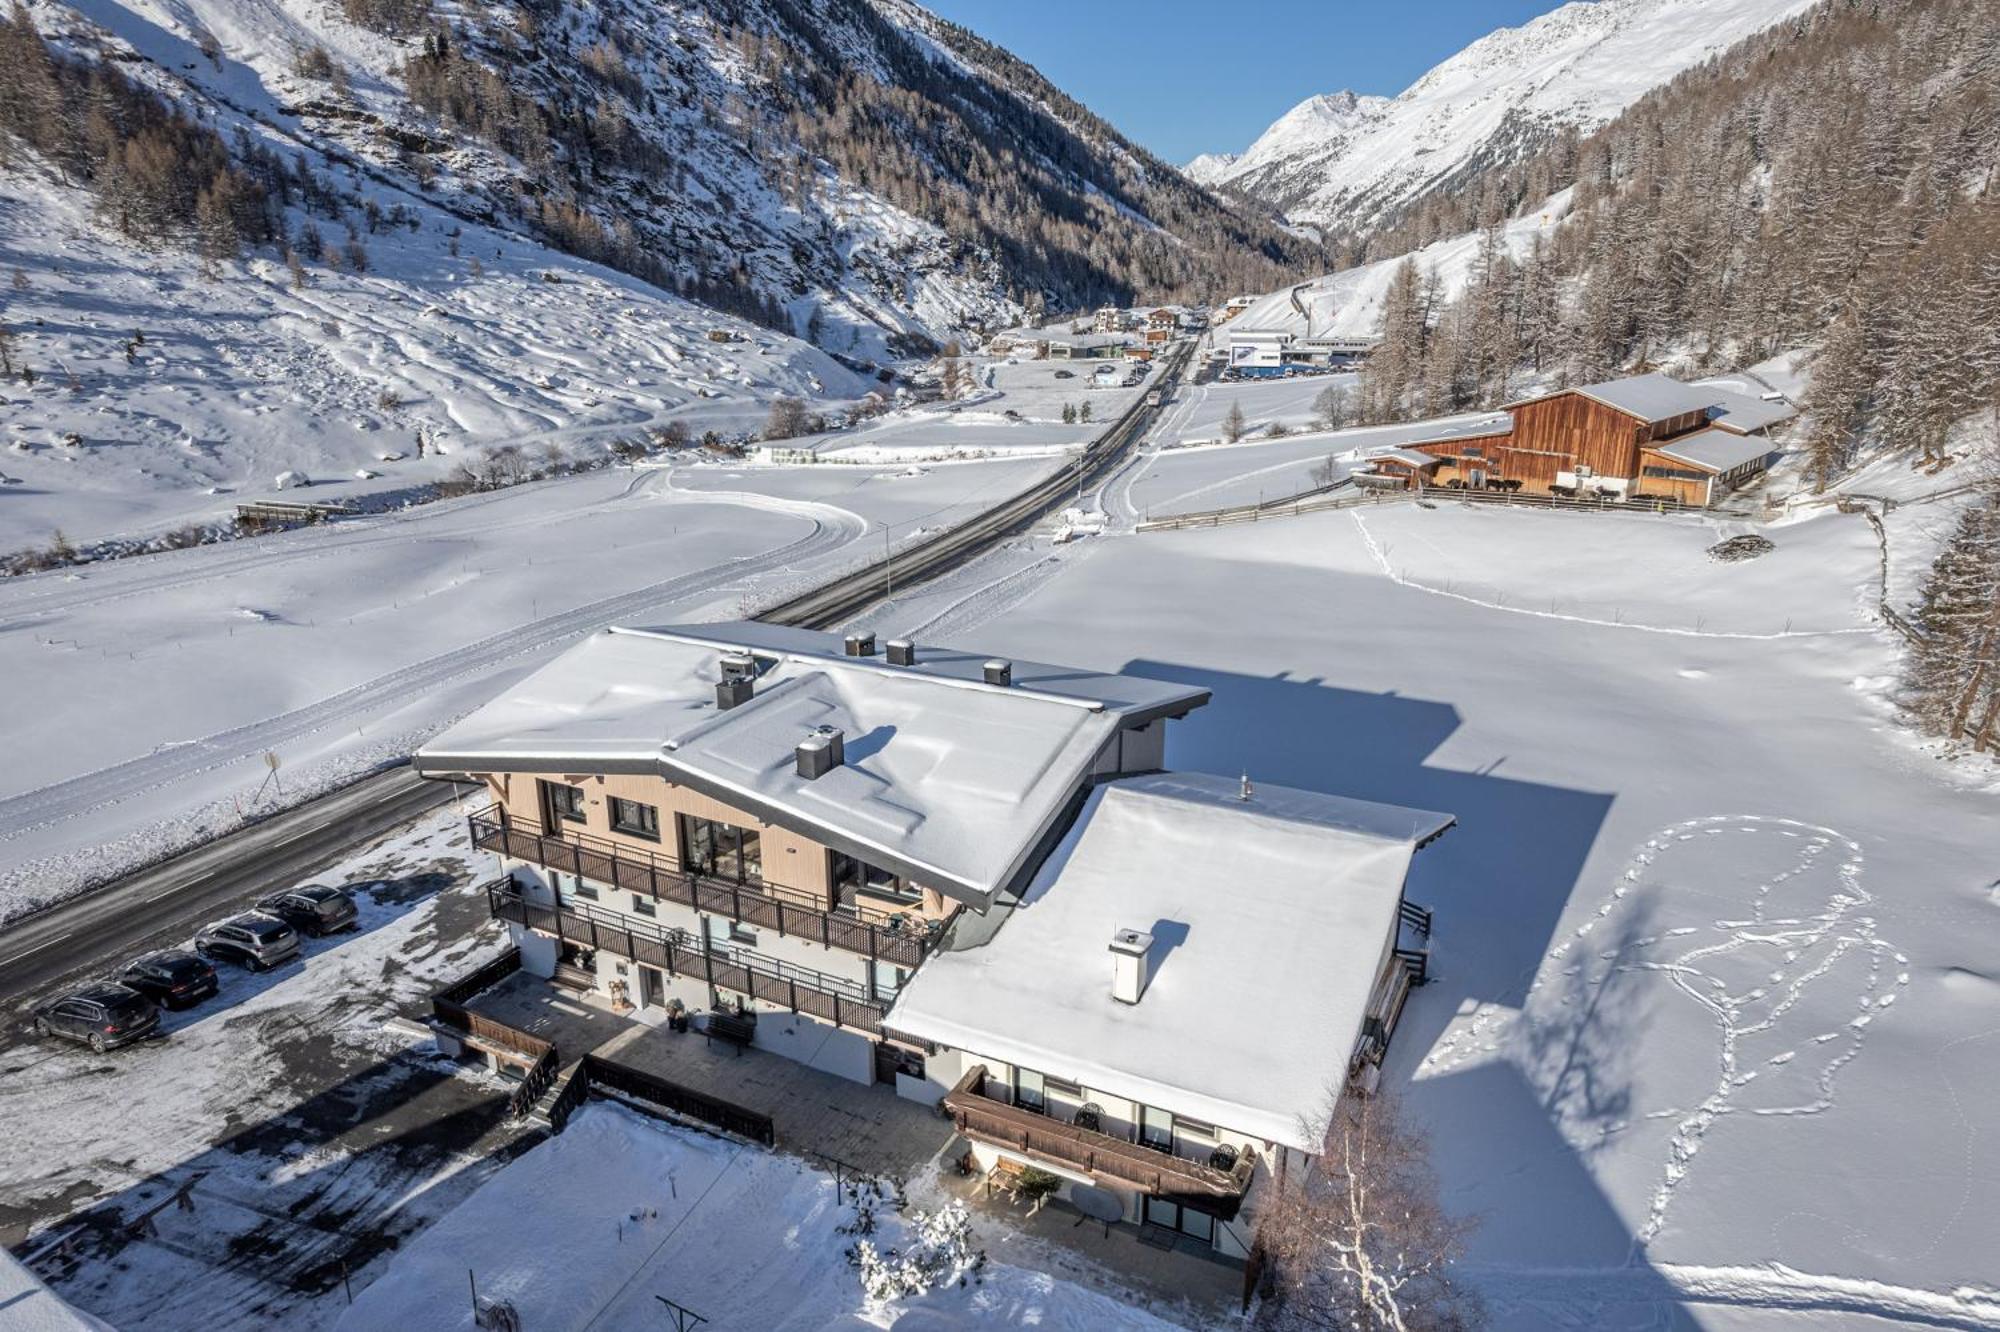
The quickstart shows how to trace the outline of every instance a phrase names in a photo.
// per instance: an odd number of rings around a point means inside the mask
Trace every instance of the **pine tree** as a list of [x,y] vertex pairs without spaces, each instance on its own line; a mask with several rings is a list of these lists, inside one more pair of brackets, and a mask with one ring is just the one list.
[[1226,440],[1232,444],[1240,441],[1247,429],[1247,420],[1240,399],[1232,402],[1223,424],[1223,433]]
[[1870,388],[1866,363],[1867,341],[1859,311],[1851,308],[1836,318],[1812,361],[1808,394],[1802,406],[1808,419],[1803,448],[1816,493],[1823,493],[1832,478],[1848,464],[1866,407]]

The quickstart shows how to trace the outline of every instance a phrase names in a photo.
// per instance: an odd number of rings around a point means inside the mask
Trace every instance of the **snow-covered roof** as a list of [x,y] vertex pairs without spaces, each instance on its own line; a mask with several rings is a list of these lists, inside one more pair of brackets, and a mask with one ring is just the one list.
[[1506,405],[1511,408],[1557,396],[1562,392],[1575,392],[1641,420],[1651,422],[1691,412],[1707,410],[1713,400],[1714,390],[1703,390],[1660,373],[1648,373],[1561,390]]
[[1416,467],[1427,467],[1439,463],[1441,459],[1431,454],[1413,449],[1396,447],[1385,449],[1370,455],[1370,461],[1395,461]]
[[[423,747],[413,761],[426,774],[521,772],[656,774],[982,908],[1025,872],[1032,851],[1116,732],[1205,704],[1208,691],[1170,683],[1025,662],[1012,662],[1012,684],[988,685],[982,669],[991,656],[920,645],[915,666],[890,666],[882,656],[847,657],[841,636],[746,621],[649,629],[613,628],[581,642]],[[822,725],[844,731],[844,762],[815,780],[798,776],[795,746]],[[723,656],[749,652],[759,667],[751,699],[726,710],[716,704]]]
[[60,1298],[25,1265],[0,1248],[0,1327],[10,1332],[114,1332],[110,1325],[73,1307]]
[[[1449,815],[1262,785],[1245,802],[1236,779],[1166,772],[1107,783],[1095,790],[1080,819],[988,940],[939,952],[906,984],[886,1022],[899,1031],[1310,1151],[1306,1130],[1345,1075],[1384,956],[1393,943],[1405,876],[1413,850],[1452,825]],[[1125,927],[1151,933],[1150,981],[1136,1005],[1112,999],[1110,944]]]
[[1772,452],[1771,441],[1761,436],[1745,436],[1723,429],[1709,428],[1648,446],[1660,455],[1718,474],[1728,472],[1739,466],[1762,458]]
[[1768,400],[1707,383],[1696,385],[1711,402],[1709,416],[1713,424],[1738,433],[1752,433],[1793,418],[1798,414],[1797,408],[1784,400]]
[[1796,415],[1796,409],[1783,402],[1768,401],[1711,384],[1682,382],[1664,374],[1651,373],[1560,390],[1508,404],[1509,409],[1540,401],[1572,391],[1649,423],[1699,410],[1713,423],[1739,433],[1754,432]]

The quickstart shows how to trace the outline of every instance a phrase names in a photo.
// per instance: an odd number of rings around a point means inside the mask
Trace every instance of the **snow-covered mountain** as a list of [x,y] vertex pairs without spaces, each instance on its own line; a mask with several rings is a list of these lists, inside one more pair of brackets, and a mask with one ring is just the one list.
[[1750,35],[1810,7],[1814,0],[1576,0],[1516,28],[1497,29],[1437,66],[1392,100],[1344,93],[1312,97],[1285,114],[1243,154],[1206,154],[1186,169],[1204,184],[1231,186],[1267,204],[1293,222],[1332,228],[1366,229],[1417,199],[1491,166],[1521,159],[1568,127],[1590,130],[1607,122],[1644,93]]

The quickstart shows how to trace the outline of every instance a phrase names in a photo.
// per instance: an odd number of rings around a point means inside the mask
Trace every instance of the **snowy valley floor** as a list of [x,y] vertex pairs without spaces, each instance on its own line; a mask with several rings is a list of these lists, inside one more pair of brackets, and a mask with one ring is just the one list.
[[1898,726],[1884,695],[1898,663],[1893,640],[1874,619],[1878,549],[1861,516],[1832,514],[1767,529],[1777,551],[1742,565],[1713,564],[1702,552],[1737,526],[1696,518],[1493,511],[1446,504],[1327,514],[1217,531],[1107,537],[966,573],[874,618],[886,632],[927,624],[979,649],[1199,683],[1215,695],[1172,736],[1168,764],[1456,812],[1460,827],[1416,859],[1410,897],[1437,909],[1436,980],[1413,998],[1388,1068],[1430,1127],[1451,1206],[1482,1218],[1470,1264],[1505,1328],[1873,1326],[1875,1316],[1953,1327],[2000,1327],[1993,1254],[2000,1251],[2000,1146],[1981,1124],[2000,1094],[2000,804],[1993,770],[1947,766]]
[[[582,635],[608,624],[736,617],[980,511],[1030,485],[1059,458],[899,467],[762,468],[703,464],[597,472],[273,536],[0,581],[0,671],[11,683],[0,714],[11,745],[0,788],[0,918],[75,890],[86,871],[95,877],[236,825],[243,818],[407,754],[421,739]],[[265,755],[281,763],[272,781]]]

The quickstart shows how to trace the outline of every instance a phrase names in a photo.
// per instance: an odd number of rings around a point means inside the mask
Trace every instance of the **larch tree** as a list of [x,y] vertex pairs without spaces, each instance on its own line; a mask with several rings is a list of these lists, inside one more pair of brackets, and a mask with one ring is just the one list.
[[1233,401],[1223,423],[1223,434],[1227,441],[1232,444],[1240,441],[1247,429],[1247,419],[1240,401]]
[[1476,1295],[1457,1281],[1452,1271],[1476,1222],[1449,1214],[1442,1206],[1428,1156],[1428,1141],[1392,1093],[1338,1095],[1314,1134],[1323,1147],[1313,1166],[1276,1187],[1260,1221],[1256,1239],[1267,1260],[1269,1293],[1259,1312],[1259,1325],[1269,1332],[1311,1332],[1338,1328],[1346,1332],[1459,1332],[1479,1325],[1482,1310]]

